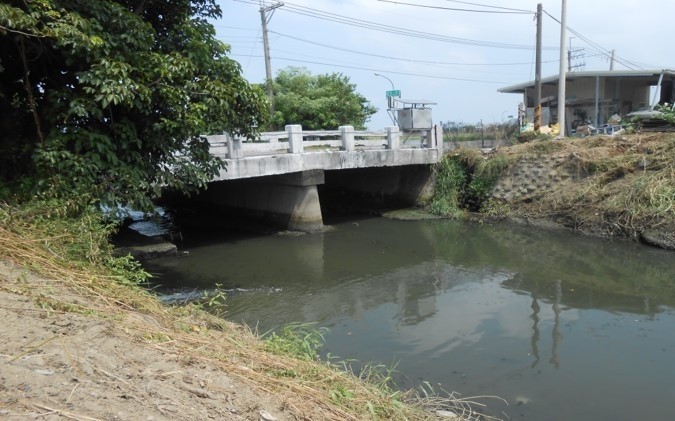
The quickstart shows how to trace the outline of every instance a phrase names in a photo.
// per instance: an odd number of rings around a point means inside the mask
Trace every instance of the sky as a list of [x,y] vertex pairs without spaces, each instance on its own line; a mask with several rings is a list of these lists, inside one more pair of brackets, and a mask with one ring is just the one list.
[[[522,95],[499,93],[497,89],[534,79],[537,1],[523,0],[500,1],[496,0],[455,1],[451,0],[291,0],[276,8],[269,18],[268,28],[273,77],[280,70],[290,66],[307,68],[313,75],[339,73],[349,77],[358,92],[380,110],[366,123],[370,130],[380,130],[393,124],[387,112],[386,90],[400,90],[402,99],[423,99],[437,104],[431,106],[434,123],[451,121],[474,125],[482,120],[484,124],[501,123],[516,113]],[[573,52],[575,70],[609,70],[611,49],[616,55],[615,70],[675,69],[675,45],[672,41],[675,2],[668,0],[567,0],[567,7],[567,45]],[[265,79],[260,7],[279,3],[271,0],[218,0],[224,16],[214,24],[218,38],[231,46],[230,57],[240,63],[244,77],[251,83],[262,83]],[[562,0],[543,2],[542,61],[542,77],[557,75],[559,70]]]

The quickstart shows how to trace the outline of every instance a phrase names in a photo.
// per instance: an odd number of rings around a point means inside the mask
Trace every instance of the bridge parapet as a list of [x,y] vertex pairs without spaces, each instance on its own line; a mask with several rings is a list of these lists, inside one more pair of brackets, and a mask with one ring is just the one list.
[[382,131],[355,131],[352,126],[341,126],[337,130],[303,131],[301,125],[287,125],[285,131],[261,133],[258,140],[250,141],[225,134],[207,137],[211,145],[211,152],[227,162],[227,169],[221,172],[219,180],[237,179],[320,169],[324,170],[435,163],[442,155],[442,134],[439,128],[435,128],[426,136],[401,139],[401,133],[398,127],[387,127]]
[[287,125],[285,131],[269,132],[260,133],[260,138],[252,142],[240,137],[232,137],[228,134],[208,136],[211,147],[212,153],[225,159],[239,159],[251,156],[257,156],[284,153],[296,153],[330,151],[414,149],[422,147],[433,149],[442,148],[442,142],[437,140],[436,136],[431,135],[424,138],[406,139],[401,144],[401,133],[396,126],[386,127],[381,131],[355,131],[352,126],[341,126],[336,130],[304,131],[300,125]]

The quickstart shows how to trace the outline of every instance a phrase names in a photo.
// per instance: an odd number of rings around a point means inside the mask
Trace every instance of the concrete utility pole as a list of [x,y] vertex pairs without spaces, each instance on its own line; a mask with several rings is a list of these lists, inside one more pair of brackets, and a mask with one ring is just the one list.
[[[268,96],[270,104],[270,117],[274,112],[274,100],[273,79],[271,65],[271,61],[267,25],[272,16],[274,10],[284,5],[281,1],[265,7],[264,4],[260,9],[262,29],[266,75],[266,83]],[[271,11],[269,15],[266,13]]]
[[610,66],[609,70],[612,71],[614,70],[615,56],[615,51],[613,48],[611,52]]
[[558,120],[560,132],[557,139],[561,139],[565,137],[565,132],[566,90],[566,40],[567,36],[566,34],[567,30],[566,17],[566,0],[562,0],[561,27],[560,50],[559,86],[558,97]]
[[541,125],[541,69],[542,47],[542,5],[540,2],[537,6],[536,27],[536,56],[535,79],[535,111],[534,128],[535,132],[539,132]]

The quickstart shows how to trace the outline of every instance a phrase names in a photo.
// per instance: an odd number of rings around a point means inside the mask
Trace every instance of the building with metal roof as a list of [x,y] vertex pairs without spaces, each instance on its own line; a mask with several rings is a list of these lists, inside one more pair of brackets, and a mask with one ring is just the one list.
[[[605,124],[615,115],[624,116],[630,112],[653,109],[656,103],[673,103],[675,99],[675,70],[663,69],[665,70],[637,70],[583,71],[566,73],[566,88],[565,109],[566,133],[571,133],[577,126],[589,124],[599,127]],[[554,124],[558,121],[557,114],[559,76],[542,77],[542,125]],[[535,80],[498,89],[503,93],[515,93],[524,95],[521,116],[526,121],[532,122],[535,105]]]

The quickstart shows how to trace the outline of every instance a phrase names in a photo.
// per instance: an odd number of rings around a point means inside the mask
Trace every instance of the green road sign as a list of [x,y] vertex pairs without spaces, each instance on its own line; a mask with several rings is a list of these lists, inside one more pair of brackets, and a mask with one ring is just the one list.
[[401,94],[400,90],[389,90],[391,91],[386,91],[386,96],[389,97],[400,97],[401,95]]

